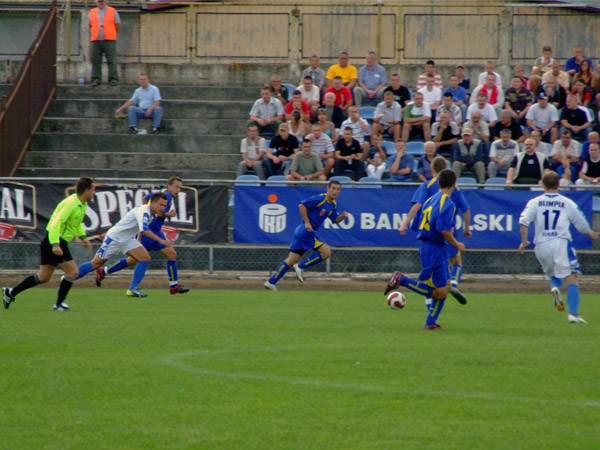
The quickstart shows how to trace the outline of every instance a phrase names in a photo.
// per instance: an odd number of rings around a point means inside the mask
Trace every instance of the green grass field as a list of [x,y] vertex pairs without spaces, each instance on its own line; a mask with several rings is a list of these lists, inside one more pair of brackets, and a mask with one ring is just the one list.
[[440,320],[444,331],[421,330],[425,314],[422,297],[409,293],[405,310],[389,310],[381,293],[330,292],[196,291],[176,297],[155,289],[147,299],[127,299],[123,290],[73,289],[68,300],[73,310],[64,314],[50,310],[56,290],[34,289],[22,294],[8,311],[0,310],[0,449],[269,449],[274,448],[351,449],[460,449],[469,448],[600,449],[600,302],[591,295],[582,296],[581,314],[590,325],[567,324],[566,315],[553,309],[551,295],[472,294],[466,307],[449,298]]

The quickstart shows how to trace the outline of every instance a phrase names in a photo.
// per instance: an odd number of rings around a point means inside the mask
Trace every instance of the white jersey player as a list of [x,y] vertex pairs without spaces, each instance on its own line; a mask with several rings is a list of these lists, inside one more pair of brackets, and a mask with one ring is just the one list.
[[519,247],[519,253],[523,254],[524,250],[530,243],[527,238],[529,225],[533,222],[535,226],[535,254],[547,278],[550,279],[551,289],[555,307],[560,311],[565,310],[561,295],[561,288],[564,280],[567,286],[568,322],[573,323],[587,323],[578,313],[579,298],[578,276],[580,272],[575,249],[571,246],[572,238],[569,228],[572,223],[578,231],[594,240],[598,237],[597,233],[591,229],[586,219],[574,202],[558,193],[559,177],[556,172],[549,171],[541,178],[545,193],[529,201],[527,205],[521,214],[519,222],[521,235],[521,243]]

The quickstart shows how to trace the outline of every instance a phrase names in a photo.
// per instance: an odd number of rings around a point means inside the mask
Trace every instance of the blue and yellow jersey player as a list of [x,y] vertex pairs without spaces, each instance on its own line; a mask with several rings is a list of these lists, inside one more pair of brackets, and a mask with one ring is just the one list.
[[[277,291],[276,284],[292,266],[300,283],[304,281],[303,276],[304,269],[311,267],[330,257],[331,253],[331,248],[318,237],[318,230],[321,224],[328,218],[334,223],[338,223],[349,217],[347,212],[338,213],[336,200],[341,190],[341,184],[337,181],[329,181],[326,193],[313,196],[301,201],[299,205],[299,211],[303,221],[295,230],[293,239],[290,245],[288,257],[280,263],[274,273],[264,284],[265,289]],[[308,251],[313,251],[307,258],[298,264],[303,254]]]
[[[447,163],[444,157],[438,155],[432,162],[432,170],[433,178],[423,183],[414,194],[411,200],[412,206],[408,213],[407,218],[402,224],[399,229],[400,234],[404,235],[412,219],[416,218],[412,223],[412,229],[418,232],[418,227],[420,223],[420,211],[422,206],[428,198],[439,191],[438,174],[446,168]],[[448,243],[446,244],[447,256],[450,261],[451,269],[451,288],[450,293],[462,304],[466,304],[466,298],[458,288],[459,281],[462,275],[462,260],[461,253],[453,246]],[[460,190],[457,188],[452,191],[451,199],[457,208],[455,214],[462,213],[463,217],[463,233],[466,238],[470,238],[472,234],[470,230],[470,222],[471,216],[470,207],[468,203]],[[426,305],[431,304],[431,299],[426,299]]]
[[[157,241],[141,235],[141,243],[149,253],[152,250],[158,251],[167,258],[167,271],[169,278],[169,290],[171,294],[182,294],[190,290],[178,284],[178,274],[176,261],[177,257],[176,250],[171,246],[165,246]],[[161,229],[167,217],[172,217],[176,215],[176,211],[173,205],[173,199],[180,193],[182,186],[182,179],[176,176],[173,176],[168,179],[166,187],[159,190],[158,192],[163,193],[167,196],[167,204],[163,211],[149,224],[149,229],[161,238],[166,239]],[[136,266],[130,286],[126,293],[127,296],[134,297],[145,297],[148,295],[139,289],[139,285],[145,276],[149,261],[139,261]],[[109,266],[98,269],[96,273],[96,283],[99,288],[102,281],[107,275],[118,271],[137,262],[129,258],[125,258]],[[149,202],[151,196],[156,192],[152,192],[145,197]]]
[[463,251],[465,247],[463,243],[457,241],[453,233],[456,210],[456,206],[451,198],[456,182],[456,175],[452,170],[444,169],[439,174],[438,180],[439,186],[439,192],[426,200],[422,207],[417,238],[420,242],[419,254],[422,265],[422,269],[416,281],[397,271],[386,286],[385,295],[400,285],[433,300],[428,307],[428,314],[424,325],[424,329],[435,330],[442,328],[437,322],[451,287],[450,276],[447,257],[446,242],[448,242],[459,251]]

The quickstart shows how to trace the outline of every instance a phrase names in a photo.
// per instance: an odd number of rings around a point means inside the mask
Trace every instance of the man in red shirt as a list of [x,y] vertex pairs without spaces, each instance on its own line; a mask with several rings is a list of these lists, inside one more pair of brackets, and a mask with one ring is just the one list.
[[349,116],[348,115],[347,109],[353,104],[353,99],[351,91],[345,86],[343,84],[342,77],[336,76],[333,80],[333,84],[326,90],[326,94],[330,92],[334,93],[336,97],[335,105],[339,106],[342,110],[345,116]]
[[293,92],[292,101],[288,102],[285,108],[286,118],[287,122],[292,119],[292,113],[297,110],[300,114],[302,121],[308,123],[310,118],[310,108],[308,104],[302,98],[302,93],[300,90],[296,90]]

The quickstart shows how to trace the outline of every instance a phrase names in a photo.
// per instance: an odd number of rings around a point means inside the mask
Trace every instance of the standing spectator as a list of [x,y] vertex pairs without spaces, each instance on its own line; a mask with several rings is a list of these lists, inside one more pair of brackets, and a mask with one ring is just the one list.
[[437,109],[441,104],[442,100],[442,90],[434,85],[435,80],[433,74],[428,74],[426,77],[426,85],[418,90],[418,92],[423,93],[424,101],[429,104],[432,114],[434,114]]
[[433,124],[431,130],[432,137],[436,147],[437,154],[452,157],[454,152],[454,148],[460,136],[460,130],[457,124],[451,120],[450,114],[447,112],[443,112],[440,116],[440,121]]
[[597,186],[600,181],[600,148],[597,142],[589,145],[589,153],[583,161],[575,184],[581,186],[584,185],[592,185]]
[[333,82],[331,86],[327,88],[325,96],[326,95],[332,92],[335,96],[335,102],[336,106],[340,107],[343,113],[347,116],[347,110],[352,104],[353,100],[351,91],[348,87],[344,86],[342,78],[339,75],[333,78]]
[[303,100],[301,91],[295,90],[292,95],[291,101],[286,105],[285,110],[286,116],[286,120],[291,120],[292,116],[292,112],[298,112],[302,121],[308,124],[310,117],[310,108],[308,104]]
[[487,123],[489,127],[493,127],[498,119],[497,114],[495,108],[490,105],[487,101],[487,95],[481,91],[476,97],[476,102],[471,103],[467,110],[467,120],[470,120],[471,116],[474,112],[479,112],[483,121]]
[[271,88],[270,85],[264,85],[261,90],[261,99],[256,100],[249,114],[250,116],[250,120],[247,125],[255,125],[261,133],[269,132],[275,134],[277,131],[279,126],[284,119],[284,111],[282,103],[276,98],[272,98]]
[[449,86],[444,90],[443,94],[451,94],[452,101],[455,105],[459,107],[463,118],[466,116],[467,108],[467,92],[463,87],[459,85],[459,81],[458,76],[452,75],[449,80]]
[[439,122],[440,116],[443,112],[448,112],[452,120],[460,126],[462,123],[462,117],[461,109],[455,104],[453,102],[452,94],[448,92],[443,94],[442,100],[442,104],[437,108],[436,113],[436,121]]
[[418,77],[416,89],[418,90],[426,86],[426,80],[429,75],[434,76],[434,86],[440,89],[443,89],[443,82],[441,76],[435,72],[435,62],[432,60],[428,60],[425,64],[425,72]]
[[325,73],[319,66],[319,57],[314,53],[309,60],[309,67],[305,69],[302,73],[301,78],[301,83],[305,80],[307,76],[311,77],[313,84],[317,87],[320,92],[323,88],[325,81]]
[[400,77],[397,73],[393,73],[390,79],[390,86],[386,87],[383,93],[390,91],[394,94],[394,99],[402,108],[403,111],[405,107],[411,100],[411,94],[408,88],[402,85]]
[[584,55],[584,47],[580,45],[574,46],[574,56],[568,59],[565,66],[565,71],[568,75],[573,76],[581,71],[581,63],[585,60],[587,60],[590,67],[592,66],[592,62],[590,58]]
[[368,122],[360,117],[360,112],[358,106],[354,105],[349,108],[350,117],[343,122],[341,127],[342,131],[348,127],[352,129],[353,135],[353,139],[359,142],[365,154],[369,151],[370,147],[369,143],[365,142],[365,133],[370,135],[370,128]]
[[312,151],[311,140],[305,139],[301,145],[302,151],[294,157],[290,169],[290,173],[285,177],[289,181],[310,181],[315,180],[322,181],[326,181],[327,179],[323,171],[323,166],[321,158],[317,154]]
[[401,133],[402,107],[398,103],[394,101],[394,96],[392,92],[389,91],[384,94],[384,101],[378,104],[374,114],[373,132],[378,133],[382,135],[386,133],[393,136],[394,141],[400,139]]
[[339,76],[346,87],[351,90],[357,85],[358,73],[356,67],[350,64],[349,63],[349,55],[346,51],[342,51],[339,55],[338,64],[331,65],[325,76],[325,82],[327,87],[332,87],[335,78]]
[[459,178],[464,170],[470,170],[475,172],[478,184],[483,184],[485,181],[485,166],[483,162],[483,153],[481,141],[473,139],[473,133],[471,129],[465,128],[462,132],[462,139],[458,140],[457,144],[454,149],[452,169]]
[[561,137],[554,143],[550,154],[551,162],[550,169],[555,171],[561,176],[561,185],[566,185],[570,184],[576,180],[580,165],[581,145],[573,139],[570,131],[565,129],[561,133]]
[[337,142],[337,138],[336,127],[333,122],[327,120],[327,112],[324,108],[320,108],[317,113],[317,124],[321,125],[321,129],[333,142]]
[[511,80],[510,87],[505,94],[504,108],[509,111],[515,121],[520,125],[526,125],[525,117],[529,109],[533,103],[533,96],[531,92],[523,86],[522,79],[518,76],[515,75]]
[[551,66],[553,62],[552,54],[553,54],[551,46],[544,46],[542,50],[542,57],[538,58],[538,59],[532,69],[530,77],[530,88],[532,92],[537,92],[542,83],[542,76],[547,72],[551,70]]
[[121,22],[118,12],[113,7],[107,6],[105,0],[96,0],[97,7],[90,10],[89,23],[91,39],[91,53],[90,58],[92,65],[91,86],[97,86],[101,84],[102,74],[101,67],[103,54],[105,56],[108,68],[108,78],[110,86],[115,86],[119,84],[119,78],[117,68],[117,35]]
[[472,93],[472,97],[478,98],[479,93],[483,93],[486,95],[487,103],[495,109],[497,114],[503,109],[505,101],[505,95],[503,90],[496,82],[496,78],[494,74],[488,74],[485,84],[477,86]]
[[498,176],[498,174],[506,173],[515,155],[518,153],[519,149],[518,143],[511,139],[511,133],[509,129],[505,129],[500,132],[500,140],[495,141],[491,144],[489,156],[488,171],[488,175],[492,178]]
[[424,102],[422,93],[418,92],[414,94],[414,101],[409,103],[404,110],[403,119],[404,125],[402,131],[402,139],[406,142],[408,142],[409,138],[422,135],[425,141],[431,141],[431,111],[428,104]]
[[502,110],[500,117],[500,121],[497,122],[492,129],[492,135],[494,141],[500,139],[500,132],[505,129],[509,129],[511,132],[511,138],[519,144],[524,142],[525,138],[522,131],[521,127],[508,110]]
[[358,180],[365,175],[365,166],[363,160],[363,150],[359,142],[355,139],[353,139],[353,133],[352,128],[347,127],[343,129],[343,134],[336,144],[335,151],[335,157],[334,174],[337,176],[343,175],[344,171],[349,171],[353,172],[355,176],[355,180]]
[[371,143],[371,147],[367,155],[366,164],[367,162],[367,168],[366,168],[368,176],[381,179],[387,167],[387,155],[383,146],[382,147],[383,138],[381,134],[375,133],[372,134],[370,139]]
[[115,111],[115,116],[119,116],[123,110],[127,109],[130,131],[133,135],[138,133],[137,122],[139,118],[145,118],[152,119],[152,133],[157,135],[161,124],[163,111],[160,105],[162,101],[159,89],[155,86],[151,84],[147,74],[141,73],[139,76],[139,81],[140,87],[135,90],[131,99],[126,102]]
[[406,144],[404,140],[400,139],[395,142],[397,154],[389,157],[389,164],[390,180],[394,182],[412,181],[412,173],[414,166],[414,156],[406,154]]
[[289,133],[288,125],[282,123],[279,127],[279,133],[271,141],[264,160],[267,172],[267,176],[277,175],[279,174],[288,175],[290,170],[290,166],[295,154],[300,151],[298,139]]
[[325,176],[328,177],[335,163],[335,151],[334,146],[329,136],[322,132],[321,125],[317,123],[312,125],[312,133],[305,137],[311,142],[312,151],[316,153],[321,158],[324,169]]
[[530,138],[524,142],[525,152],[519,152],[513,159],[507,173],[506,184],[539,184],[544,174],[549,168],[548,162],[543,153],[535,153],[536,144],[534,140]]
[[498,87],[498,88],[502,89],[502,82],[501,77],[499,73],[495,72],[495,65],[493,61],[487,61],[485,65],[485,71],[479,74],[478,79],[477,86],[483,85],[487,83],[489,75],[494,75],[494,82]]
[[555,106],[549,103],[545,93],[541,92],[538,96],[538,102],[530,107],[526,115],[527,125],[530,131],[539,130],[543,141],[546,142],[554,143],[558,136],[557,130],[558,118],[558,112]]
[[344,115],[341,108],[335,104],[336,100],[336,96],[332,91],[324,95],[324,109],[327,117],[327,121],[332,122],[335,126],[335,128],[341,128],[341,123],[345,120]]
[[263,159],[266,149],[266,140],[258,135],[258,127],[255,125],[249,125],[247,128],[247,137],[241,140],[240,151],[244,160],[239,163],[236,173],[237,177],[244,174],[249,170],[254,170],[259,179],[264,180],[265,178],[263,168]]
[[274,75],[271,79],[270,88],[271,92],[274,96],[274,97],[280,101],[283,107],[285,107],[289,100],[289,93],[286,87],[283,86],[281,77],[278,75]]
[[567,91],[553,78],[547,81],[542,87],[543,89],[539,92],[544,92],[548,98],[548,102],[556,107],[559,111],[565,107],[566,103]]
[[463,88],[467,91],[467,94],[470,90],[470,79],[464,75],[465,73],[465,67],[462,65],[457,65],[455,69],[454,74],[457,78],[458,80],[458,85]]
[[587,140],[588,135],[591,130],[592,120],[588,108],[578,106],[578,98],[574,95],[567,95],[566,107],[562,111],[560,116],[561,134],[564,129],[569,130],[572,134],[573,138],[583,141]]
[[550,79],[553,79],[566,90],[568,91],[570,87],[571,80],[569,74],[561,70],[561,66],[559,61],[555,59],[551,66],[551,70],[546,72],[542,77],[542,84],[546,84]]
[[488,124],[482,120],[482,114],[478,111],[474,111],[471,116],[469,121],[465,122],[464,127],[469,128],[473,131],[473,138],[479,140],[484,144],[489,142],[490,138],[490,132]]
[[416,174],[419,181],[425,182],[432,179],[433,177],[432,167],[433,161],[436,157],[436,150],[435,143],[431,141],[427,141],[424,145],[424,150],[425,154],[420,157],[418,161],[417,170]]
[[381,100],[383,97],[383,93],[388,81],[386,72],[384,68],[376,62],[376,53],[371,51],[366,56],[366,64],[361,67],[358,73],[358,86],[354,87],[353,91],[355,103],[359,108],[362,104],[363,98],[374,100],[377,99]]
[[302,83],[298,88],[301,93],[302,99],[309,105],[311,121],[316,120],[317,116],[317,111],[320,105],[320,92],[318,87],[313,84],[313,79],[309,76],[305,76]]

